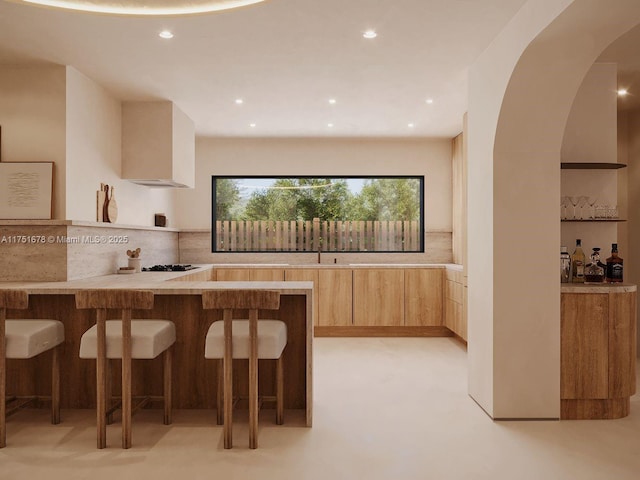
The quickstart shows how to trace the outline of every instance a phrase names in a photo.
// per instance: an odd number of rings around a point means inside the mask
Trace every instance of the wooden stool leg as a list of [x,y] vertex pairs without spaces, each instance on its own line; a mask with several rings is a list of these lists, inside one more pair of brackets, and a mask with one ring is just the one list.
[[6,447],[6,361],[5,328],[6,312],[5,308],[0,308],[0,448]]
[[250,332],[249,339],[250,343],[249,362],[249,447],[253,449],[257,448],[258,411],[258,363],[257,340],[257,310],[252,310],[250,313],[249,328]]
[[131,448],[132,440],[132,428],[131,421],[132,416],[131,403],[132,398],[131,385],[131,310],[123,309],[122,328],[122,448],[125,449]]
[[173,346],[163,352],[164,368],[163,367],[164,380],[164,424],[169,426],[172,422],[172,362]]
[[217,416],[216,420],[218,425],[222,425],[224,420],[223,409],[223,399],[224,397],[223,392],[224,382],[223,375],[224,377],[223,363],[223,359],[219,359],[217,362],[217,396],[216,400],[217,412]]
[[[113,401],[112,391],[113,387],[113,382],[112,373],[113,369],[111,360],[107,359],[105,363],[105,402],[107,413],[112,409]],[[112,412],[107,414],[106,423],[108,425],[112,425],[114,416]]]
[[97,431],[97,448],[101,449],[106,447],[106,361],[106,326],[105,322],[106,314],[106,310],[102,309],[98,309],[97,314],[97,345],[96,368],[96,409]]
[[59,346],[57,346],[52,349],[52,376],[51,383],[52,381],[51,404],[51,420],[52,424],[60,424],[60,376],[59,353]]
[[224,362],[224,401],[223,399],[224,407],[224,420],[223,424],[224,448],[228,449],[232,448],[232,434],[233,412],[233,401],[232,362],[233,361],[225,359]]
[[284,394],[283,371],[283,356],[281,355],[276,362],[276,422],[278,425],[282,425],[284,421],[284,400],[283,396]]
[[233,369],[232,322],[230,310],[225,310],[223,315],[224,317],[224,340],[225,344],[223,365],[224,373],[224,423],[223,427],[224,443],[224,448],[228,449],[232,448],[232,434],[233,412]]

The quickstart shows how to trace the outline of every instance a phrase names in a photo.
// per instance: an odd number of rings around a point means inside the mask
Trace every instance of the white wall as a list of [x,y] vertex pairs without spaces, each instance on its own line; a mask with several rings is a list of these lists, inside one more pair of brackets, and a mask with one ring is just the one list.
[[173,215],[173,189],[151,188],[134,184],[121,178],[121,102],[113,97],[102,87],[72,67],[67,67],[67,127],[66,131],[67,145],[67,219],[96,221],[96,193],[102,182],[115,187],[114,193],[119,209],[117,223],[129,225],[154,225],[154,213],[166,213],[170,219]]
[[[503,322],[514,321],[504,309],[503,304],[513,305],[524,299],[527,306],[531,299],[526,298],[535,251],[527,241],[524,245],[514,237],[520,225],[511,223],[519,218],[531,222],[537,221],[524,213],[533,202],[532,196],[539,198],[549,193],[548,185],[541,189],[530,189],[529,181],[538,179],[543,173],[537,171],[531,179],[530,172],[515,155],[511,170],[508,164],[494,165],[496,132],[505,94],[515,68],[523,52],[529,44],[572,0],[549,0],[541,2],[527,2],[519,12],[470,69],[469,85],[468,135],[468,323],[469,393],[488,414],[494,418],[558,416],[559,394],[555,405],[541,411],[526,400],[520,403],[523,393],[518,391],[524,381],[527,393],[542,383],[546,386],[540,397],[548,399],[556,393],[546,391],[548,381],[559,383],[559,349],[556,344],[540,346],[540,353],[553,362],[557,360],[556,372],[550,371],[550,379],[537,381],[539,373],[526,377],[529,372],[521,371],[514,394],[509,393],[509,374],[499,371],[500,367],[516,369],[529,358],[527,350],[517,351],[521,347],[519,332],[505,331]],[[512,182],[515,191],[495,193],[499,184]],[[521,112],[521,122],[513,128],[527,128],[527,109]],[[516,335],[509,351],[504,350],[506,336]],[[559,187],[559,178],[550,193]],[[507,251],[502,245],[513,242]],[[523,91],[520,95],[527,96],[532,92]],[[510,289],[518,289],[514,297]],[[531,157],[524,161],[535,162]],[[549,299],[544,297],[543,305]]]
[[451,232],[452,227],[451,168],[451,139],[415,140],[323,139],[244,139],[198,138],[196,142],[196,189],[177,191],[177,212],[176,227],[188,229],[209,229],[211,220],[211,175],[425,175],[426,230],[434,232]]
[[66,177],[65,124],[65,68],[60,66],[42,67],[23,67],[3,65],[0,71],[0,124],[2,131],[1,161],[10,162],[55,162],[54,176],[53,203],[54,219],[66,219],[65,190]]

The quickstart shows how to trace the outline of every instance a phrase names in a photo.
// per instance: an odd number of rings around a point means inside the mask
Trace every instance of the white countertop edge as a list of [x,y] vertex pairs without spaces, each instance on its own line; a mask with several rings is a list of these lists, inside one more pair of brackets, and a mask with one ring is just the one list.
[[107,284],[108,278],[101,284],[88,285],[75,281],[71,282],[13,283],[1,283],[0,288],[14,288],[24,290],[31,295],[72,295],[78,291],[90,289],[116,289],[121,288],[139,290],[148,290],[157,295],[198,295],[207,290],[237,290],[241,289],[256,290],[274,290],[284,294],[300,294],[307,295],[313,292],[313,282],[253,281],[220,282],[214,281],[173,282],[153,281],[148,282],[142,281],[121,283],[112,281]]

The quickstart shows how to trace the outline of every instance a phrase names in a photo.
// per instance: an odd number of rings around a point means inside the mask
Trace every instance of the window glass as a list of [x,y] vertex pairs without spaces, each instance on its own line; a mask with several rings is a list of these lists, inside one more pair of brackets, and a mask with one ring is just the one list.
[[212,248],[213,252],[263,252],[278,251],[307,252],[320,250],[330,252],[423,252],[423,220],[424,176],[341,177],[244,177],[212,176]]

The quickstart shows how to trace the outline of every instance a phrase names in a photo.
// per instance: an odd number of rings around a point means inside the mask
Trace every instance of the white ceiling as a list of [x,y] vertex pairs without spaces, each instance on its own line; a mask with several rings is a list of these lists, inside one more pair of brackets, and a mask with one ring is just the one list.
[[[195,121],[198,135],[223,136],[328,136],[451,137],[460,132],[467,101],[467,69],[526,0],[273,0],[236,10],[195,16],[167,17],[137,17],[109,16],[57,10],[0,0],[0,64],[46,61],[73,66],[109,90],[117,98],[128,100],[166,99],[173,101]],[[172,40],[163,40],[156,34],[167,27],[176,35]],[[379,34],[374,40],[363,39],[362,32],[373,27]],[[235,98],[244,98],[243,105],[236,105]],[[335,98],[337,103],[331,106],[327,99]],[[424,101],[433,98],[432,106]]]

